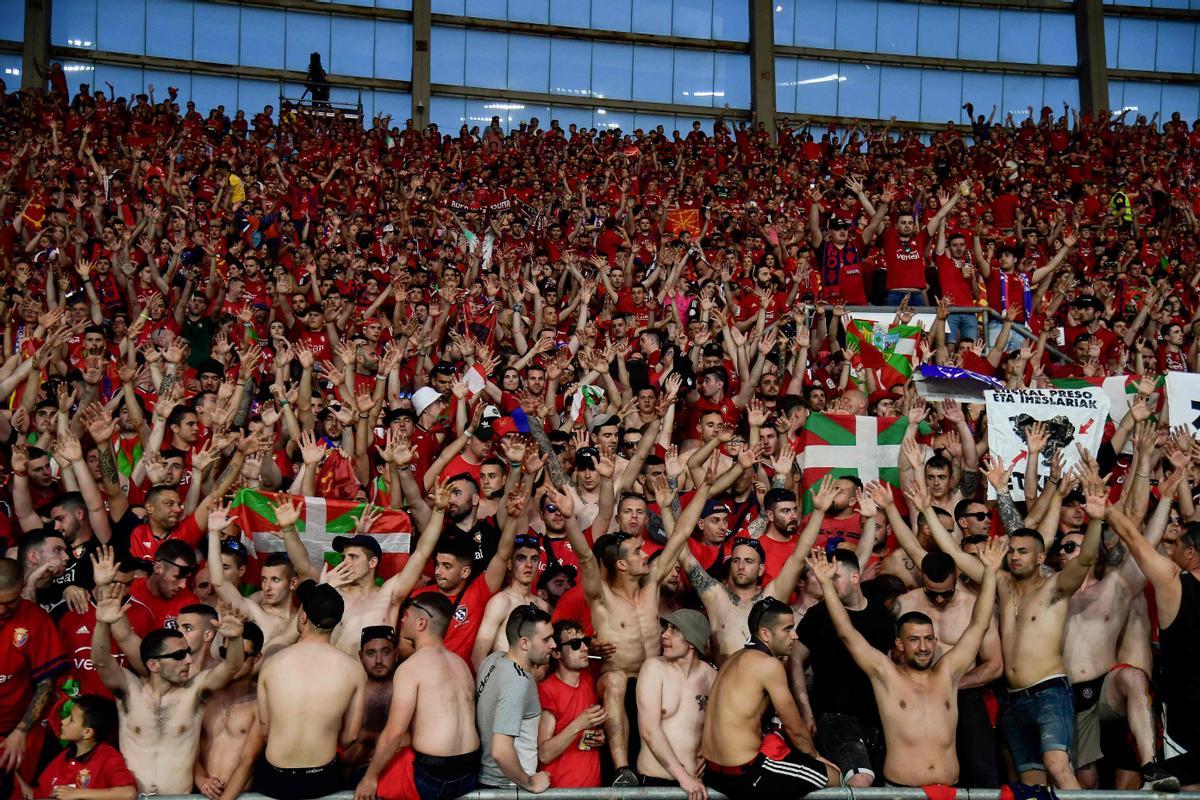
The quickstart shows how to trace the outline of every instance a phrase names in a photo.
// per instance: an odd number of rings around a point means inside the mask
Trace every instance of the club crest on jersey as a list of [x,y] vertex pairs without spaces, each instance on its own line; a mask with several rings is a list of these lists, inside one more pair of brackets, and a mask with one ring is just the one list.
[[80,769],[76,776],[76,783],[78,788],[87,788],[90,784],[92,777],[89,770],[85,769]]
[[12,639],[14,646],[19,648],[24,646],[29,641],[28,628],[16,628],[13,633],[13,639]]
[[466,623],[468,619],[468,610],[465,606],[459,605],[454,611],[454,618],[457,623],[461,625]]

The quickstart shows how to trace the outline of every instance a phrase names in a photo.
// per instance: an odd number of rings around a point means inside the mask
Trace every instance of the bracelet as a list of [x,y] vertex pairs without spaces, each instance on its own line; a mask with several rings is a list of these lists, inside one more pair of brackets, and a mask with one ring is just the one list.
[[375,378],[376,381],[381,381],[386,380],[387,376],[383,375],[376,375]]
[[290,405],[290,403],[286,397],[284,397],[279,401],[281,406],[281,407],[285,407],[289,405]]
[[364,420],[368,419],[370,415],[361,413],[358,416],[359,419],[363,419]]

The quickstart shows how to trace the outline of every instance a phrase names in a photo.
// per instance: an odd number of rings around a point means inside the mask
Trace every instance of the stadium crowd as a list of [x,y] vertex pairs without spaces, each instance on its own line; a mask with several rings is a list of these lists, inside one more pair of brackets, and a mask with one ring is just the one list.
[[[444,131],[267,109],[248,117],[163,96],[68,89],[61,69],[51,69],[50,91],[0,92],[0,254],[4,327],[0,592],[0,798],[133,798],[137,793],[317,797],[348,788],[359,798],[452,798],[479,787],[680,786],[695,800],[716,788],[732,799],[842,785],[995,787],[1008,782],[1175,790],[1200,783],[1200,454],[1187,421],[1166,418],[1161,375],[1197,371],[1200,122],[1038,109],[941,129],[926,140],[893,124],[783,125],[778,135],[725,119],[684,132],[562,129],[556,121]],[[960,383],[1037,390],[1127,377],[1128,407],[1112,411],[1094,453],[1036,421],[1019,429],[1026,450],[1011,460],[992,452],[983,398],[925,400],[918,365],[942,367]],[[854,443],[854,426],[899,431],[887,464]],[[821,469],[811,456],[817,440],[837,464]]]

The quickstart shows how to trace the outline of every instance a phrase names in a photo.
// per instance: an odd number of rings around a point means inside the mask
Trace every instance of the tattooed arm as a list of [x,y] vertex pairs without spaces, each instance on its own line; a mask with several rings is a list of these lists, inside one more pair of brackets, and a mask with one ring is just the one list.
[[1007,535],[1018,529],[1024,527],[1024,518],[1018,510],[1009,492],[1005,491],[998,494],[997,503],[997,510]]

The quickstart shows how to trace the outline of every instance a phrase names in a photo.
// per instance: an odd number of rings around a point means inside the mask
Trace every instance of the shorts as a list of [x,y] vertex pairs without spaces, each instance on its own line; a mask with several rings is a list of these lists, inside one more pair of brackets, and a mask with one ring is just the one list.
[[1101,760],[1105,755],[1102,743],[1102,724],[1125,719],[1106,701],[1107,689],[1115,671],[1110,671],[1097,678],[1072,684],[1073,701],[1075,725],[1075,738],[1072,762],[1079,768],[1090,766]]
[[307,768],[279,768],[271,765],[263,755],[256,763],[254,769],[254,791],[279,800],[318,798],[341,791],[337,758],[323,766]]
[[672,779],[655,777],[653,776],[639,775],[640,783],[642,787],[661,788],[679,788],[678,782]]
[[480,751],[460,755],[444,757],[425,755],[405,747],[387,765],[379,778],[376,793],[381,800],[446,800],[459,797],[475,790],[480,762]]
[[[1189,742],[1183,742],[1178,739],[1178,731],[1175,727],[1184,728],[1185,724],[1178,723],[1172,716],[1170,703],[1164,702],[1162,706],[1162,719],[1164,731],[1163,742],[1163,768],[1180,779],[1182,784],[1189,785],[1200,783],[1200,747],[1195,747]],[[1190,724],[1185,726],[1194,728],[1197,723],[1195,716],[1184,713],[1176,716],[1189,718]],[[1183,711],[1187,711],[1188,704],[1180,704]]]
[[828,785],[827,765],[817,759],[793,749],[778,732],[765,735],[758,754],[751,762],[738,766],[724,766],[709,761],[704,775],[705,784],[731,798],[758,797],[791,798],[801,797],[813,791],[824,788]]
[[1045,769],[1043,754],[1049,751],[1072,752],[1075,719],[1070,686],[1065,676],[1059,674],[1024,689],[1009,691],[1000,716],[1000,724],[1011,753],[1018,773]]
[[982,686],[958,690],[957,697],[959,714],[956,732],[956,747],[959,763],[959,785],[974,788],[999,788],[999,781],[996,754],[996,734],[988,709],[988,702],[991,698],[990,689]]
[[972,342],[979,338],[980,327],[978,318],[975,314],[963,313],[949,314],[947,319],[948,335],[948,342],[953,343],[968,341]]
[[880,773],[883,759],[882,732],[877,728],[864,725],[855,717],[837,713],[826,713],[819,718],[817,726],[817,745],[822,754],[838,765],[842,772],[843,783],[856,774],[867,774],[874,778]]

